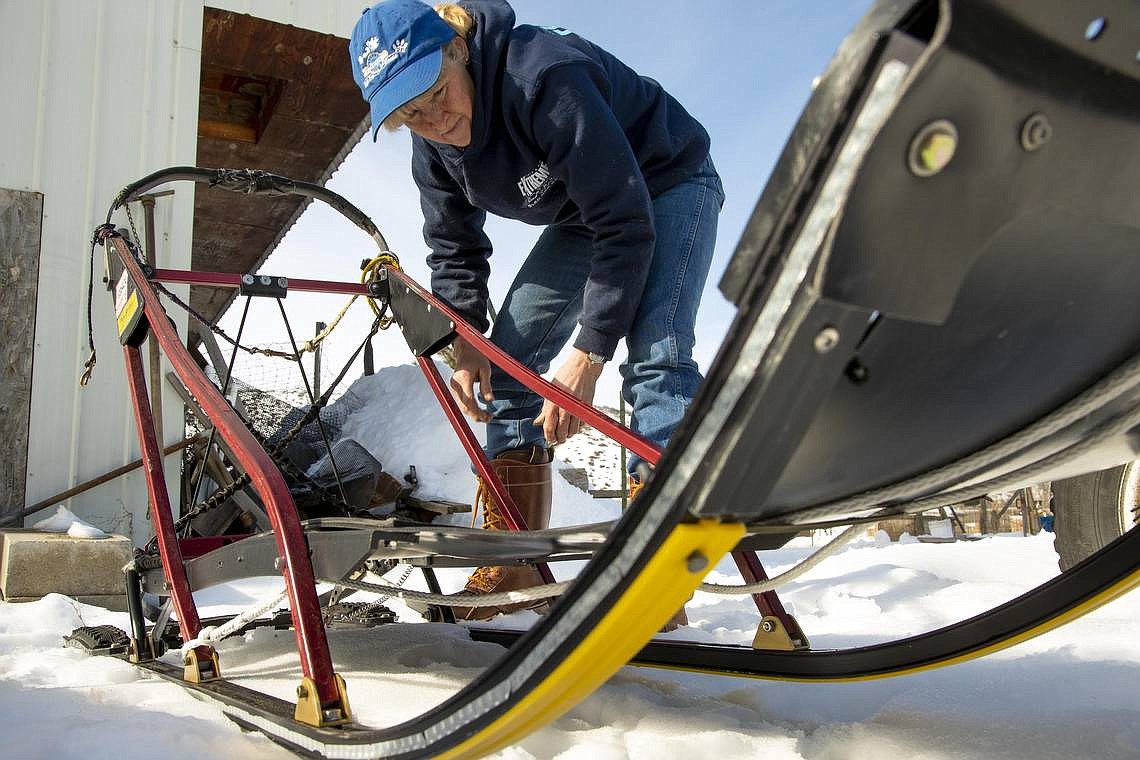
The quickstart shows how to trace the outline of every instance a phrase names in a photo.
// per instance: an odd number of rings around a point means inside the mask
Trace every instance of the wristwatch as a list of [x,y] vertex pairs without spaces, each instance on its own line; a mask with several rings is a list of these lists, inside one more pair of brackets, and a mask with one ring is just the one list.
[[586,354],[589,362],[594,365],[601,365],[606,363],[607,359],[601,355],[593,352],[589,352]]

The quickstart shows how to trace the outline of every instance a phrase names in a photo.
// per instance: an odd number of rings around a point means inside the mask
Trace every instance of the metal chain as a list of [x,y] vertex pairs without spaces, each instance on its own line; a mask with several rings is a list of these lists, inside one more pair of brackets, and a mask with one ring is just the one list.
[[[245,426],[263,447],[279,469],[300,481],[307,480],[306,476],[284,456],[285,448],[300,434],[304,427],[314,421],[331,398],[331,394],[341,381],[358,353],[358,350],[322,395],[275,444],[267,446],[267,439],[255,430],[247,420],[242,420]],[[175,533],[182,531],[196,517],[220,506],[238,490],[251,482],[248,473],[243,473],[230,484],[223,487],[198,504],[174,523]],[[331,500],[347,507],[340,499],[330,495],[331,491],[311,482],[321,501]],[[153,536],[143,549],[148,553],[152,553],[157,550],[157,536]],[[369,341],[378,329],[379,317],[364,342]]]
[[[251,427],[250,423],[243,420],[245,426],[263,446],[270,457],[279,468],[298,479],[303,476],[284,455],[285,447],[311,422],[325,405],[320,403],[312,406],[289,431],[273,445],[265,447],[266,439]],[[250,483],[251,479],[248,473],[241,473],[233,482],[221,487],[194,507],[174,523],[175,533],[182,531],[188,524],[201,515],[219,507],[239,490]],[[146,545],[145,551],[150,552],[157,548],[157,536],[153,536]],[[328,496],[329,491],[312,482],[322,501]]]

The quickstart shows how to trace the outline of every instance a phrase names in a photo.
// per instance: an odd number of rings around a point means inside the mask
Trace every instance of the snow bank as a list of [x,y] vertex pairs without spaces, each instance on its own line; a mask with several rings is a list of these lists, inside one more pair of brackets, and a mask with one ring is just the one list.
[[[505,759],[608,760],[681,757],[698,760],[764,757],[779,760],[884,760],[1138,758],[1140,749],[1140,598],[1133,593],[1073,624],[976,662],[901,678],[850,684],[794,684],[626,668],[565,716],[496,755]],[[292,756],[255,734],[243,734],[215,708],[197,701],[175,686],[146,677],[120,661],[85,656],[61,646],[61,637],[79,625],[114,624],[126,629],[127,617],[54,595],[29,604],[0,603],[0,708],[8,722],[0,756],[25,758],[139,760],[160,754],[167,760],[213,757],[284,758]],[[1049,535],[935,544],[892,542],[881,536],[856,540],[780,592],[817,649],[868,644],[946,626],[1006,601],[1056,574],[1056,561]],[[428,624],[399,601],[389,602],[401,623],[363,631],[332,630],[328,636],[336,668],[346,679],[356,718],[371,726],[391,725],[412,718],[451,696],[503,653],[494,645],[471,641],[461,626]],[[395,475],[415,464],[424,495],[469,502],[473,486],[469,463],[415,365],[388,368],[356,383],[338,403],[351,413],[343,431],[361,442]],[[220,643],[221,664],[226,677],[284,699],[292,699],[300,677],[293,632],[259,629]],[[666,637],[748,645],[758,617],[750,599],[698,594],[687,605],[691,625]],[[196,593],[202,615],[231,614],[280,591],[280,578],[248,580]],[[554,523],[565,524],[618,517],[617,502],[595,500],[556,477]],[[798,538],[779,550],[759,553],[769,574],[781,573],[818,549],[819,539]],[[717,583],[741,582],[728,558],[709,577]],[[450,591],[462,586],[464,569],[443,569],[439,580]],[[527,611],[496,621],[505,626],[531,625],[537,615]],[[581,563],[563,563],[553,568],[559,578],[572,576]],[[417,573],[407,585],[425,587]]]
[[[475,487],[472,464],[417,364],[380,368],[375,375],[358,379],[330,408],[348,416],[341,430],[342,437],[355,439],[380,461],[385,471],[401,479],[414,465],[419,481],[418,496],[472,503]],[[621,511],[613,501],[597,501],[559,477],[555,477],[552,527],[616,519]],[[446,383],[450,379],[451,369],[438,361],[437,366]],[[473,428],[481,444],[485,441],[484,426],[478,423]],[[559,459],[555,467],[568,466]]]

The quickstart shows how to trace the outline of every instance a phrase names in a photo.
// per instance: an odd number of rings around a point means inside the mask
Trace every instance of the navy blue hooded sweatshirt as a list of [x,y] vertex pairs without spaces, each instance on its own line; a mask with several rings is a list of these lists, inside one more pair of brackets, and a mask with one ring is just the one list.
[[595,243],[575,347],[609,358],[631,328],[647,278],[655,239],[651,199],[693,175],[709,154],[709,135],[658,83],[642,77],[606,51],[567,30],[514,25],[514,12],[504,0],[474,0],[459,3],[477,22],[469,43],[474,91],[471,143],[462,149],[413,136],[412,174],[420,189],[433,291],[481,331],[486,331],[490,242],[483,230],[486,212],[536,225],[581,224],[593,232]]

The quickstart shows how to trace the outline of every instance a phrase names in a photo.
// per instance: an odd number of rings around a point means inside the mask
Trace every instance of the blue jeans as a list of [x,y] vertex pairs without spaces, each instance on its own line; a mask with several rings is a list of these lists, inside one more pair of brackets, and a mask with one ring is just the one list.
[[[692,356],[696,315],[713,254],[719,212],[724,201],[722,185],[710,158],[694,176],[653,199],[656,238],[651,269],[630,334],[626,337],[628,356],[620,368],[624,397],[631,411],[631,429],[663,448],[681,420],[703,378]],[[572,335],[581,311],[583,293],[593,253],[593,234],[583,226],[555,225],[545,229],[516,276],[493,327],[490,340],[538,374],[544,373]],[[494,419],[488,423],[486,451],[491,459],[504,451],[530,445],[547,446],[541,429],[531,423],[541,413],[542,399],[493,365],[491,383],[495,399],[487,406]],[[641,459],[633,455],[628,467],[632,474]]]

